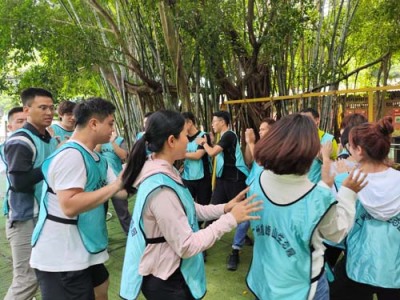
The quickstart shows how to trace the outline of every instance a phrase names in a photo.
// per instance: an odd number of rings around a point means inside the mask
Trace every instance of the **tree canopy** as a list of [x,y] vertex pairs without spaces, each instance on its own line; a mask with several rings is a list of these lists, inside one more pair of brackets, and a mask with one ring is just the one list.
[[[309,91],[335,90],[342,86],[351,87],[387,84],[391,77],[390,68],[398,63],[400,44],[400,9],[396,0],[228,0],[191,1],[161,0],[2,0],[0,6],[0,87],[10,95],[17,95],[21,89],[34,85],[48,88],[60,99],[85,97],[89,95],[101,95],[112,100],[117,105],[117,120],[120,128],[132,135],[138,130],[145,112],[165,108],[191,110],[207,125],[211,115],[223,100],[294,94]],[[235,106],[234,113],[247,126],[258,122],[260,118],[274,111],[278,117],[290,112],[285,100],[272,107],[269,103]],[[333,99],[328,99],[322,108],[323,114],[330,115]],[[327,119],[325,127],[332,126],[332,120]]]

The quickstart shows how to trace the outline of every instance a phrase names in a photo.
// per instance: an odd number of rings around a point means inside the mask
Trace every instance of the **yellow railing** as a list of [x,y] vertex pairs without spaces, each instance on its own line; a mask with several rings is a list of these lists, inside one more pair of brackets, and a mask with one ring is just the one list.
[[226,101],[223,103],[228,105],[235,104],[254,103],[259,102],[264,102],[282,100],[294,100],[303,99],[311,97],[317,97],[331,95],[356,94],[355,93],[368,93],[368,120],[373,122],[374,118],[374,99],[373,94],[377,91],[400,90],[400,85],[396,85],[394,86],[371,87],[365,88],[351,89],[339,90],[323,92],[316,92],[304,93],[295,95],[281,96],[275,96],[249,99],[233,100]]

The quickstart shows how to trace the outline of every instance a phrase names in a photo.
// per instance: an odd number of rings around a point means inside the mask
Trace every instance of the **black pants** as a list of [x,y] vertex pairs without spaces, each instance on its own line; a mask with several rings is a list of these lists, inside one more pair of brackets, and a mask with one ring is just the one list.
[[216,186],[211,199],[211,204],[220,204],[229,202],[232,199],[243,190],[247,187],[245,181],[230,181],[222,179],[217,178],[216,182]]
[[203,205],[207,205],[210,203],[212,191],[211,186],[211,180],[210,175],[199,180],[183,180],[183,181],[185,185],[189,190],[192,196],[197,203]]
[[159,278],[152,275],[144,276],[141,290],[146,299],[151,300],[194,300],[188,287],[179,268],[166,280],[163,280]]
[[360,283],[356,282],[352,280],[347,276],[346,269],[346,261],[345,257],[336,264],[334,275],[335,273],[335,280],[331,283],[330,288],[330,300],[372,300],[375,293],[378,300],[400,300],[400,289],[395,289],[383,288]]
[[46,272],[35,269],[36,276],[39,282],[42,298],[44,300],[68,300],[72,299],[79,300],[95,300],[94,287],[98,286],[106,281],[109,277],[109,273],[103,264],[98,265],[95,265],[83,270],[63,272]]

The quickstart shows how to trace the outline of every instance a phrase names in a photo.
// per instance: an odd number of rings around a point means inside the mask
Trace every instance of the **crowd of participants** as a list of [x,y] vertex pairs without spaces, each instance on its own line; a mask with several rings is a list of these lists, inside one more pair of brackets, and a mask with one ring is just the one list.
[[[257,132],[250,128],[245,131],[245,150],[243,155],[238,135],[233,131],[229,113],[222,111],[214,112],[212,122],[213,136],[219,134],[218,143],[207,133],[199,129],[194,114],[163,110],[146,114],[143,121],[144,131],[138,133],[132,149],[128,149],[124,139],[116,134],[114,123],[115,105],[101,98],[91,98],[78,103],[63,101],[58,106],[59,123],[53,124],[55,108],[52,93],[40,88],[28,88],[21,93],[22,106],[9,111],[7,128],[10,134],[0,149],[6,168],[8,186],[3,208],[6,219],[6,235],[11,248],[13,264],[13,279],[4,299],[11,300],[32,300],[40,285],[42,300],[65,299],[108,299],[109,274],[104,264],[108,259],[107,209],[111,199],[122,228],[127,237],[120,287],[120,298],[135,299],[142,293],[146,299],[202,299],[206,292],[205,265],[207,250],[226,233],[236,229],[227,261],[227,270],[236,271],[240,260],[240,252],[245,243],[253,245],[253,258],[245,281],[256,299],[308,300],[347,299],[373,300],[374,293],[379,300],[400,299],[400,184],[400,174],[388,159],[393,126],[390,116],[371,124],[358,113],[345,117],[341,125],[341,136],[339,146],[332,135],[319,129],[319,114],[312,107],[277,120],[263,119]],[[132,217],[128,209],[128,197],[136,194]],[[216,184],[212,191],[213,158],[215,163]],[[179,171],[175,166],[182,161]]]

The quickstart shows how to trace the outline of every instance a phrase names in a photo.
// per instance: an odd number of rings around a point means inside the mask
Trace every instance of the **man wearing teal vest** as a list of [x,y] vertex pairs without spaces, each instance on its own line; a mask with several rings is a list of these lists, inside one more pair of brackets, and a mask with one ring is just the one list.
[[184,165],[182,176],[184,184],[187,186],[192,196],[196,202],[202,205],[208,205],[211,199],[212,190],[211,189],[211,163],[209,157],[202,146],[197,144],[195,140],[198,137],[205,137],[207,140],[207,144],[212,144],[208,134],[197,129],[194,115],[190,112],[185,112],[181,114],[185,119],[185,125],[187,130],[187,134],[189,142],[187,146],[187,151],[185,156]]
[[[109,165],[112,169],[115,175],[118,176],[122,170],[122,165],[126,158],[128,153],[126,144],[123,137],[117,135],[115,131],[114,131],[108,143],[103,144],[96,147],[96,151],[100,152],[102,156],[106,159]],[[128,201],[115,198],[111,198],[112,202],[120,223],[123,230],[126,235],[128,234],[131,218],[128,207]],[[106,211],[108,208],[108,202],[106,202]]]
[[[249,174],[249,170],[244,161],[243,155],[240,148],[238,136],[233,131],[229,130],[230,120],[230,116],[228,112],[224,111],[218,111],[213,114],[212,126],[215,133],[219,133],[221,136],[220,141],[213,147],[209,145],[207,140],[205,137],[197,138],[196,142],[203,147],[207,154],[211,157],[215,157],[216,161],[216,185],[211,198],[211,204],[218,204],[225,203],[236,196],[241,191],[246,188],[246,179]],[[233,271],[237,269],[237,265],[239,261],[239,249],[233,249],[228,261],[227,269]]]
[[[27,120],[27,114],[23,111],[23,107],[13,107],[8,113],[7,122],[7,130],[10,135],[17,130],[23,127]],[[4,143],[0,145],[0,162],[1,166],[0,171],[1,175],[6,176],[6,164],[4,154]],[[7,179],[5,185],[4,196],[3,209],[4,215],[8,215],[8,191],[9,185]]]
[[38,279],[43,300],[66,299],[83,299],[88,300],[101,299],[107,299],[109,274],[104,264],[108,257],[107,249],[108,241],[104,202],[114,196],[126,199],[126,191],[121,191],[122,185],[120,178],[116,178],[111,168],[103,157],[94,151],[97,144],[102,144],[110,140],[114,127],[114,114],[115,108],[113,104],[100,98],[92,98],[77,105],[74,110],[76,129],[70,139],[56,150],[49,158],[44,161],[42,169],[47,184],[40,202],[40,212],[37,224],[32,236],[32,253],[30,263],[35,270]]
[[20,93],[23,106],[23,110],[27,115],[27,123],[10,137],[5,144],[4,149],[5,158],[7,165],[7,175],[10,185],[6,207],[7,214],[6,231],[7,238],[10,244],[13,261],[13,280],[4,299],[10,300],[23,299],[32,299],[36,293],[38,285],[34,271],[30,268],[29,263],[31,252],[30,240],[38,215],[38,203],[40,199],[43,181],[43,175],[41,171],[42,162],[55,150],[57,143],[45,129],[52,123],[54,112],[54,107],[52,94],[46,90],[39,88],[29,88]]
[[[306,108],[301,111],[301,114],[309,116],[315,123],[318,129],[318,132],[321,143],[321,146],[327,142],[331,142],[332,146],[331,159],[334,160],[337,158],[338,146],[334,136],[320,129],[319,130],[320,118],[319,113],[315,109],[311,108]],[[321,173],[322,161],[320,157],[316,157],[313,162],[311,166],[310,170],[308,174],[310,181],[316,184],[321,180]]]

